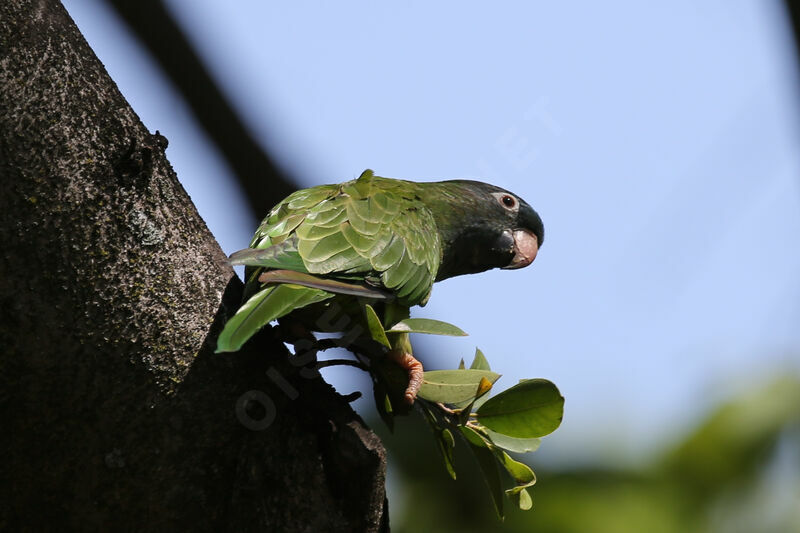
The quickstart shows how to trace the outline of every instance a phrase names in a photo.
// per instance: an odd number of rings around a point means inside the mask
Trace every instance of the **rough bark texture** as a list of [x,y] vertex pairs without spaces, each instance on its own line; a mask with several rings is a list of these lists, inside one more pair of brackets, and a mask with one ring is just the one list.
[[267,331],[237,355],[213,355],[216,333],[240,300],[241,285],[165,159],[166,140],[145,130],[58,1],[0,1],[0,436],[0,530],[82,530],[378,531],[387,529],[384,492],[385,457],[382,445],[334,391],[320,379],[304,377]]

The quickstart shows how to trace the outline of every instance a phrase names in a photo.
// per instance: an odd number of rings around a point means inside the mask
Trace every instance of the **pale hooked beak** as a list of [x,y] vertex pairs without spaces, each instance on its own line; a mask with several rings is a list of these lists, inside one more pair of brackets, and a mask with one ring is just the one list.
[[502,269],[516,269],[525,267],[531,264],[534,260],[538,252],[538,238],[532,232],[525,230],[515,230],[512,235],[514,241],[513,248],[514,255],[510,263]]

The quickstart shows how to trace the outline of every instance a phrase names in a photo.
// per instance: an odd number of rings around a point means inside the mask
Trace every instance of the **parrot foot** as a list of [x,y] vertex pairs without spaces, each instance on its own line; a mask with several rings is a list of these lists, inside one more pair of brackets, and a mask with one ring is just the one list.
[[401,350],[392,349],[388,353],[389,358],[402,368],[408,372],[408,385],[404,393],[404,399],[407,404],[413,405],[420,387],[421,387],[423,379],[423,367],[420,361],[414,358],[412,354]]

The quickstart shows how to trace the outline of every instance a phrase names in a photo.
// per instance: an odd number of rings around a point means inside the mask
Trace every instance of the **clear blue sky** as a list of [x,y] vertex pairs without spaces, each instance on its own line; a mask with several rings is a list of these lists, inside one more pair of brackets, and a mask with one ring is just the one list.
[[[351,179],[368,167],[385,176],[423,180],[467,178],[487,180],[520,194],[542,214],[548,239],[532,268],[451,279],[436,286],[430,305],[414,314],[451,321],[471,333],[467,339],[415,339],[430,368],[454,366],[480,345],[508,385],[523,377],[546,377],[557,383],[566,397],[564,426],[547,440],[534,460],[573,461],[636,455],[675,438],[720,399],[774,373],[800,370],[800,147],[797,81],[790,32],[778,1],[619,2],[570,4],[521,2],[285,3],[172,0],[168,2],[251,129],[308,186]],[[247,245],[257,222],[249,216],[225,166],[200,132],[184,104],[114,18],[96,1],[68,0],[66,6],[134,108],[151,130],[160,130],[170,141],[167,156],[227,254]],[[335,383],[344,393],[367,385],[348,370],[335,373]]]

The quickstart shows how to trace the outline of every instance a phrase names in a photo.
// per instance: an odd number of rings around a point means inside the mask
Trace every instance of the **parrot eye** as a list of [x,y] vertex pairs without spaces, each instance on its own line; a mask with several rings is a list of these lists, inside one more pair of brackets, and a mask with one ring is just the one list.
[[513,196],[507,193],[495,193],[494,195],[495,197],[503,207],[511,211],[517,211],[519,206],[517,199]]

